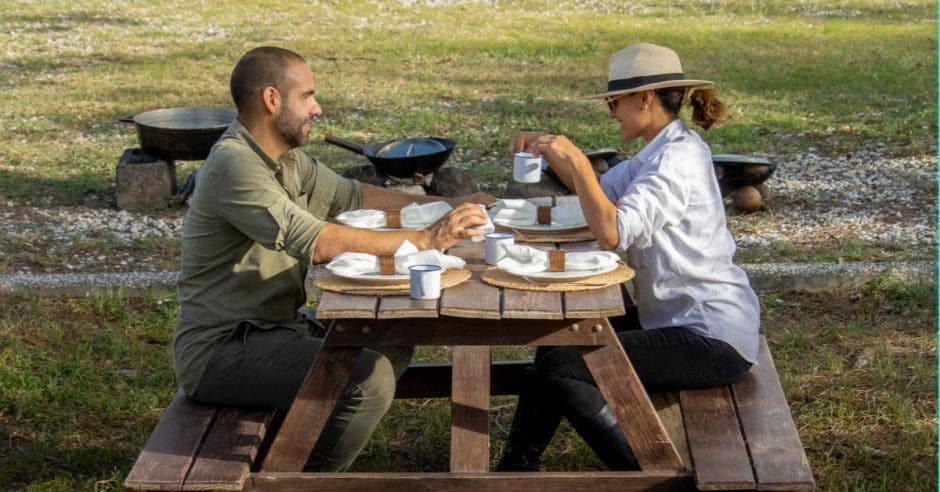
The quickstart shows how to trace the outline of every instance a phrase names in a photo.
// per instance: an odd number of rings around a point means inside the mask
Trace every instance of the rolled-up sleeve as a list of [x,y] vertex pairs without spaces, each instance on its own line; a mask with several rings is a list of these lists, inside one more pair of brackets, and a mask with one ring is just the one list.
[[617,202],[617,216],[619,240],[619,249],[626,250],[631,244],[642,249],[651,246],[653,234],[667,225],[674,225],[680,223],[688,205],[688,193],[682,176],[681,163],[668,153],[664,153],[660,160],[642,171],[633,179]]
[[361,184],[356,180],[345,178],[337,174],[325,165],[301,152],[297,153],[302,165],[301,189],[309,194],[308,211],[316,216],[324,219],[334,217],[340,213],[350,210],[356,210],[362,207],[362,197]]
[[243,165],[235,160],[221,172],[217,192],[218,214],[254,241],[269,249],[284,251],[295,258],[306,259],[310,257],[312,248],[324,222],[313,215],[290,199],[270,172],[260,166],[252,165]]

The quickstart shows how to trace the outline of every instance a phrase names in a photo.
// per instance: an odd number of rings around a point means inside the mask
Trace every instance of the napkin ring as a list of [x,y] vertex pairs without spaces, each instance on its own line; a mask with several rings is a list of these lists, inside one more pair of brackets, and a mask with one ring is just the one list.
[[401,213],[400,209],[387,209],[386,212],[387,221],[386,228],[401,228]]
[[549,272],[561,272],[566,270],[565,256],[566,252],[563,250],[548,250],[549,258]]
[[395,273],[395,255],[379,255],[380,271],[380,275],[391,275]]
[[551,214],[552,206],[537,206],[537,224],[542,225],[551,225]]

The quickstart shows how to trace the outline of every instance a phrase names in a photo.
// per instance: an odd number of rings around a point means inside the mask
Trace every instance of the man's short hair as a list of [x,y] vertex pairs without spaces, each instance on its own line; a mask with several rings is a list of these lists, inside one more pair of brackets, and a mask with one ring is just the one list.
[[265,46],[252,49],[242,56],[231,73],[230,85],[231,93],[236,107],[240,112],[247,108],[252,98],[260,94],[266,87],[273,86],[284,95],[289,89],[286,74],[286,69],[291,62],[298,62],[305,63],[304,58],[292,51],[281,48]]

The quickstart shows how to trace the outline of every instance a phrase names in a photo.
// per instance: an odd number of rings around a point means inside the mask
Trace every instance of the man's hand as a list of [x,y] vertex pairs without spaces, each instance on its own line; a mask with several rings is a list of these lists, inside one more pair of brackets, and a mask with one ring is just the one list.
[[459,240],[481,235],[482,232],[473,228],[485,225],[488,219],[484,210],[476,204],[469,203],[459,205],[436,222],[423,231],[427,238],[427,242],[430,248],[444,250],[456,244]]

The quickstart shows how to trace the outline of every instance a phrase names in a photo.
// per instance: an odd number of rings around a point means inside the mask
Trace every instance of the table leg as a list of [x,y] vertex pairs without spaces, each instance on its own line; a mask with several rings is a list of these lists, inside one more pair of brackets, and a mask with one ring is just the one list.
[[261,467],[261,471],[272,472],[301,471],[316,443],[362,351],[362,347],[338,347],[324,346],[316,358],[294,400],[269,450]]
[[489,346],[454,346],[452,350],[452,418],[450,472],[486,472],[489,468],[489,422],[491,354]]
[[620,423],[620,427],[631,446],[643,470],[682,470],[683,466],[680,458],[633,367],[622,347],[608,320],[604,318],[587,322],[598,335],[599,340],[605,344],[598,347],[581,347],[584,359],[601,392]]

